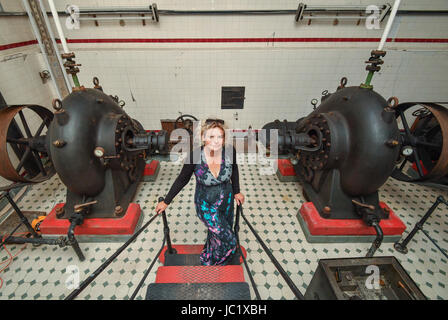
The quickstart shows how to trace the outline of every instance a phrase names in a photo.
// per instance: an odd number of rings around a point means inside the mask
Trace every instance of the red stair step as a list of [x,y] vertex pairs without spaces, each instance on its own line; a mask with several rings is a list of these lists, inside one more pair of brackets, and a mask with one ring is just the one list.
[[[171,246],[175,249],[176,249],[178,255],[179,254],[200,254],[202,251],[204,246],[203,244],[199,245],[188,245],[176,244]],[[167,246],[165,246],[162,251],[159,257],[159,261],[163,264],[165,264],[165,251],[167,250]],[[241,249],[245,258],[247,258],[247,254],[246,249],[242,246],[241,245]],[[243,259],[241,257],[240,259],[240,263],[243,263]]]
[[167,267],[163,266],[159,267],[156,276],[155,283],[212,283],[235,282],[244,282],[244,274],[242,266],[238,265],[229,265],[227,266],[171,266]]

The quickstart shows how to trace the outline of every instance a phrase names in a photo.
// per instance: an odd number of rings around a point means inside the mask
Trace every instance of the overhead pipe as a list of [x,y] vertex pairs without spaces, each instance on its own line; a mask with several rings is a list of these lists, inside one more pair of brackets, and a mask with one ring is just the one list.
[[[158,15],[290,15],[298,13],[296,9],[261,10],[162,10],[158,9]],[[106,8],[102,9],[94,8],[82,8],[79,13],[88,15],[97,14],[95,15],[120,14],[151,14],[151,10],[147,8]],[[357,10],[358,11],[362,10],[364,13],[365,7],[357,6],[328,6],[324,7],[318,6],[308,6],[303,12],[318,13],[327,13],[337,11],[344,12]],[[401,15],[448,15],[448,10],[398,10],[396,14]],[[26,12],[0,12],[0,16],[26,16]],[[64,11],[58,11],[58,15],[68,16],[69,14]],[[53,13],[47,12],[48,15]]]
[[[118,17],[79,17],[78,20],[81,21],[98,21],[117,20],[153,20],[151,16],[147,16],[125,17],[122,16]],[[360,19],[362,20],[368,18],[365,16],[361,16],[357,17],[351,16],[339,16],[335,17],[323,16],[315,16],[311,17],[308,17],[311,19],[316,20],[329,20],[337,18],[339,20],[349,20]]]

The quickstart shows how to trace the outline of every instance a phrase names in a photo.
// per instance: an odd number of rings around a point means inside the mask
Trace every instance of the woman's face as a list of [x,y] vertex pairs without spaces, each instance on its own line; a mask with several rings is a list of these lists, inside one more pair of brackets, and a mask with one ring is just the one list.
[[203,138],[204,140],[205,146],[207,146],[210,150],[217,151],[221,149],[223,145],[224,139],[224,135],[223,131],[219,128],[211,128],[213,129],[208,129],[205,133]]

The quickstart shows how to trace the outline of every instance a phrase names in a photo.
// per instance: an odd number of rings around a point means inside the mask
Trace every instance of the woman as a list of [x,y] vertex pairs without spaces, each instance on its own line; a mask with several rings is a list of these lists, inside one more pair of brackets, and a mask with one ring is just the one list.
[[234,208],[233,198],[239,204],[244,204],[244,195],[240,193],[238,167],[236,163],[236,152],[233,148],[233,157],[226,156],[224,143],[225,139],[225,130],[222,123],[218,121],[207,121],[202,128],[201,136],[204,146],[190,153],[190,157],[186,159],[185,163],[180,173],[163,201],[159,202],[156,208],[158,214],[164,211],[174,198],[189,181],[194,172],[196,179],[196,186],[194,200],[196,211],[199,218],[208,229],[207,239],[200,257],[201,265],[224,265],[228,263],[236,250],[236,238],[232,228],[233,224]]

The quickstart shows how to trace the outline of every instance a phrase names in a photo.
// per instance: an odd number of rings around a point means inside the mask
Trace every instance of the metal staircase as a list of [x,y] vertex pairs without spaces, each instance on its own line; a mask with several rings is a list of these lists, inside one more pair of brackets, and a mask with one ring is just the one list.
[[[165,211],[161,214],[164,227],[164,235],[161,247],[140,281],[129,300],[134,300],[158,258],[163,265],[157,271],[155,282],[148,285],[145,300],[251,300],[249,285],[246,281],[241,263],[244,265],[255,295],[255,299],[261,300],[260,296],[246,260],[246,249],[240,246],[239,235],[239,218],[242,217],[272,262],[293,292],[297,299],[303,301],[304,297],[288,275],[243,214],[242,206],[238,205],[236,212],[234,230],[236,235],[237,245],[236,251],[227,264],[218,266],[201,266],[199,256],[203,248],[203,245],[172,245],[170,237],[168,224]],[[135,240],[159,215],[154,215],[125,243],[71,293],[64,300],[71,300],[75,298],[110,264],[117,258],[119,254]],[[164,200],[159,198],[159,202]]]
[[164,257],[164,260],[159,258],[164,265],[158,268],[155,281],[147,287],[146,300],[250,300],[250,292],[248,283],[245,280],[243,268],[241,267],[242,259],[239,254],[235,254],[227,264],[222,266],[204,266],[200,265],[199,256],[203,246],[199,245],[183,245],[177,246],[173,245],[174,252],[170,254],[167,245],[164,249],[164,254],[159,257]]

